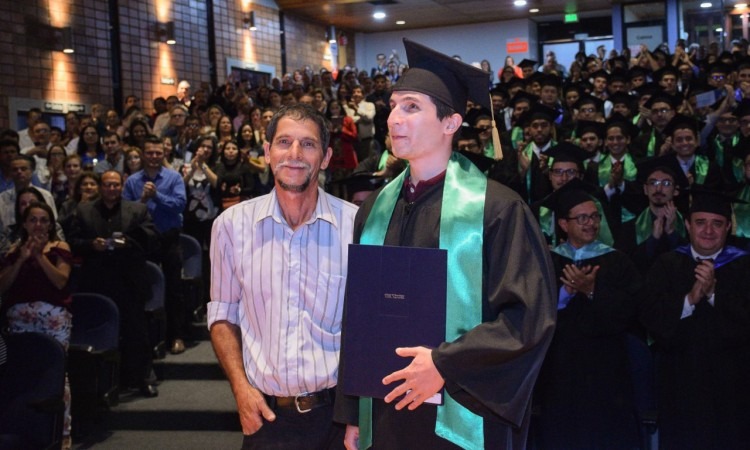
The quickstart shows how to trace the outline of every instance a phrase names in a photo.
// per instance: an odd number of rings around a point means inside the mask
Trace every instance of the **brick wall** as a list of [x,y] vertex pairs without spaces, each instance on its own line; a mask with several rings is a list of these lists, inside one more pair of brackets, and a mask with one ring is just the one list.
[[[0,16],[6,24],[0,30],[0,129],[10,125],[8,106],[10,97],[38,100],[48,100],[89,105],[96,103],[113,106],[113,86],[111,73],[108,1],[104,0],[26,0],[0,2]],[[123,95],[134,94],[140,97],[144,108],[150,110],[152,98],[174,94],[178,80],[186,79],[196,88],[203,82],[210,82],[205,1],[193,0],[120,0],[119,5]],[[264,6],[248,4],[247,0],[214,0],[214,12],[218,82],[222,83],[226,77],[226,59],[230,58],[261,63],[275,67],[278,77],[282,74],[279,33],[279,11]],[[325,24],[315,24],[285,15],[288,72],[308,64],[316,70],[322,67],[330,68],[330,60],[326,60]],[[43,31],[51,27],[72,27],[76,51],[73,55],[51,50],[51,43]],[[157,41],[156,24],[160,21],[174,21],[176,45],[170,46]],[[340,47],[339,66],[354,60],[353,33],[349,33],[349,45]],[[242,15],[251,8],[255,10],[256,31],[252,32],[243,28]],[[175,85],[162,84],[163,79],[174,79]]]

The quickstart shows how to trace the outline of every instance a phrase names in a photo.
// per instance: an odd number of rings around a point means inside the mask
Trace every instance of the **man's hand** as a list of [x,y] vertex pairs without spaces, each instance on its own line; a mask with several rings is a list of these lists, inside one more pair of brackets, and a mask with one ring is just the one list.
[[525,146],[519,145],[518,149],[518,153],[519,173],[522,175],[526,173],[529,167],[530,163],[530,158],[527,157],[524,151]]
[[695,278],[696,280],[691,290],[688,294],[688,302],[692,305],[694,305],[701,301],[704,297],[709,297],[713,295],[716,281],[714,274],[714,263],[710,260],[703,260],[695,267]]
[[344,443],[346,450],[359,450],[359,427],[352,425],[347,425],[346,428],[344,440]]
[[600,267],[598,265],[593,267],[589,265],[580,268],[573,264],[568,264],[563,267],[563,274],[560,278],[568,292],[572,293],[571,290],[587,295],[593,292],[595,288],[596,275]]
[[675,227],[677,216],[677,210],[673,202],[674,201],[670,201],[662,208],[665,221],[664,226],[664,230],[667,234],[671,234],[675,231]]
[[622,183],[624,179],[624,172],[623,163],[620,161],[613,163],[610,173],[609,185],[614,188],[619,187]]
[[141,198],[141,202],[146,203],[150,199],[156,196],[157,190],[155,185],[152,181],[147,181],[144,185]]
[[241,423],[244,435],[251,435],[257,432],[263,425],[263,418],[272,422],[277,418],[266,402],[261,392],[254,388],[248,385],[245,389],[235,392],[235,396]]
[[423,347],[396,348],[397,355],[404,357],[413,357],[412,362],[406,367],[387,376],[383,380],[383,384],[386,385],[398,380],[405,381],[391,391],[384,399],[387,404],[400,397],[405,396],[394,406],[399,411],[408,405],[408,410],[413,410],[420,406],[423,402],[438,392],[444,386],[444,381],[434,364],[431,354],[431,349]]

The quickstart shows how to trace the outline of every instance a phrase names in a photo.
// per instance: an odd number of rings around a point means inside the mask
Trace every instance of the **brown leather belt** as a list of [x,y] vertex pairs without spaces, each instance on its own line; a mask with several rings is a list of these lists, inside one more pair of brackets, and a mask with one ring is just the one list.
[[305,393],[294,396],[280,397],[264,394],[267,403],[272,410],[278,408],[295,409],[300,413],[307,413],[314,409],[325,406],[332,405],[335,397],[335,388],[330,388],[321,391],[310,393]]

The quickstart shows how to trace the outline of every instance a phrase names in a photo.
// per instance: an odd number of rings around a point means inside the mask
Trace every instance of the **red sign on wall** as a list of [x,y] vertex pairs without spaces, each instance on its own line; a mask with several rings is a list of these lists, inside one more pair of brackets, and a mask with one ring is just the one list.
[[510,54],[513,53],[528,53],[528,41],[524,40],[521,40],[521,38],[513,38],[507,40],[506,47],[506,52]]

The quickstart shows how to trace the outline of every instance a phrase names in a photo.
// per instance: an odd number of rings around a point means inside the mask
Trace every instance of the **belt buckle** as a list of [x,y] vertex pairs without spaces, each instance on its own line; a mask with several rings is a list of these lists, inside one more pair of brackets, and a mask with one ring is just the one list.
[[313,408],[304,409],[304,410],[300,408],[300,406],[299,399],[305,397],[309,396],[309,393],[305,393],[303,394],[299,394],[294,396],[294,403],[297,411],[301,414],[307,413],[311,411],[312,409]]

